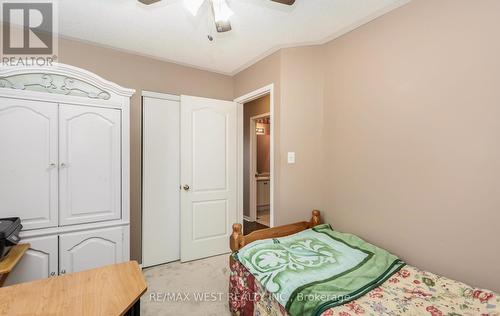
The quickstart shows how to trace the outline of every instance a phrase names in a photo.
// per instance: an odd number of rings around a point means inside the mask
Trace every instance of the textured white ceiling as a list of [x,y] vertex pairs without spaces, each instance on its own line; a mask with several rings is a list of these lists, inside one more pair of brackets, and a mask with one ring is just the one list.
[[[59,0],[59,31],[61,35],[128,51],[147,56],[226,74],[234,74],[280,48],[290,46],[321,43],[340,35],[409,1],[407,0],[297,0],[293,7],[282,5],[266,0],[227,0],[234,14],[231,18],[233,31],[219,34],[215,30],[210,15],[209,7],[205,4],[195,18],[185,8],[182,0],[165,0],[150,6],[143,5],[134,0]],[[207,34],[212,34],[215,40],[211,43],[207,38]]]

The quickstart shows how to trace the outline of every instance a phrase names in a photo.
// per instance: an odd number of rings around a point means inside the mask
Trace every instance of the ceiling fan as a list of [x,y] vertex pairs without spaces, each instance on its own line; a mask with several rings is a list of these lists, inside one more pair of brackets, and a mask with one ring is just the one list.
[[[207,1],[211,6],[215,24],[218,33],[226,32],[231,30],[231,24],[229,18],[232,16],[233,12],[230,8],[226,0],[184,0],[184,4],[187,10],[195,16],[196,16],[199,10],[203,4]],[[295,2],[295,0],[269,0],[271,1],[279,3],[286,5],[293,5]],[[162,0],[137,0],[143,4],[150,5]]]

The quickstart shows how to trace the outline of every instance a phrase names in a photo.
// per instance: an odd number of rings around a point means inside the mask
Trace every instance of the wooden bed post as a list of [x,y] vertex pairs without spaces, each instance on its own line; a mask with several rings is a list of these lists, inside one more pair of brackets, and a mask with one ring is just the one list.
[[242,225],[238,223],[234,223],[232,227],[233,231],[230,237],[230,249],[234,252],[238,251],[243,245],[240,244],[242,240],[243,235],[242,230]]
[[320,224],[321,222],[320,215],[320,211],[318,210],[313,210],[312,213],[312,217],[310,221],[310,226],[311,228],[316,226]]

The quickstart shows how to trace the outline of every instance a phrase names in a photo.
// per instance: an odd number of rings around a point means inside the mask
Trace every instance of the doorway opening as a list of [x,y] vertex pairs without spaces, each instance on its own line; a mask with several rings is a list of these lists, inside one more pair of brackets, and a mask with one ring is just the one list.
[[244,235],[256,230],[272,227],[274,223],[273,208],[273,171],[274,167],[273,140],[273,85],[270,85],[249,94],[236,100],[240,105],[240,119],[242,130],[240,133],[241,144],[240,153],[242,158],[241,173],[241,178],[240,182],[242,186],[241,216],[243,224]]
[[266,228],[270,227],[270,182],[271,178],[270,169],[270,112],[251,117],[249,122],[250,128],[249,134],[250,139],[249,146],[249,198],[250,218],[260,225],[256,225],[262,228]]

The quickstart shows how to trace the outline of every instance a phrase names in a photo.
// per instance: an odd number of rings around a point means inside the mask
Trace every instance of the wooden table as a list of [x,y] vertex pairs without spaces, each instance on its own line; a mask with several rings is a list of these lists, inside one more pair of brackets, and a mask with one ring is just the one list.
[[14,268],[25,253],[29,248],[30,244],[27,243],[23,244],[19,244],[12,247],[7,255],[0,262],[0,287],[2,286],[10,273]]
[[76,273],[53,277],[47,279],[0,288],[0,315],[88,315],[95,316],[140,315],[140,298],[146,291],[147,285],[141,270],[136,261],[131,261],[126,263],[118,264]]

